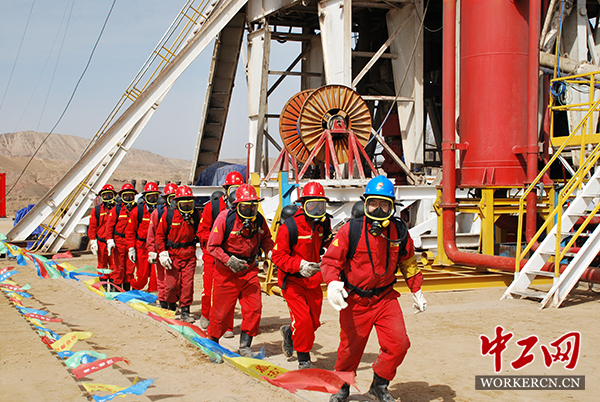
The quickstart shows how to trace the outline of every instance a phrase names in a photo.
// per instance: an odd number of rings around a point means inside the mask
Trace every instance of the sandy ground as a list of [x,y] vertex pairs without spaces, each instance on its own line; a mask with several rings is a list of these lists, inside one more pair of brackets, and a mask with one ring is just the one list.
[[[600,390],[598,371],[600,367],[600,296],[588,290],[586,285],[579,287],[561,309],[548,308],[540,311],[536,303],[529,300],[499,300],[504,288],[492,288],[466,291],[425,293],[429,306],[424,314],[413,315],[411,295],[403,295],[400,300],[412,346],[390,387],[391,395],[402,402],[451,401],[597,401]],[[127,395],[123,401],[296,401],[328,401],[329,394],[301,391],[295,394],[250,377],[228,364],[214,364],[200,351],[171,329],[118,302],[109,301],[87,290],[83,283],[64,279],[51,280],[38,278],[32,266],[18,267],[19,273],[12,278],[21,285],[31,284],[31,299],[24,300],[25,306],[48,311],[64,321],[46,325],[60,335],[73,331],[92,331],[94,336],[76,344],[73,351],[89,349],[115,356],[124,356],[130,364],[120,363],[77,381],[58,357],[43,344],[35,331],[3,295],[0,302],[0,401],[81,401],[92,400],[81,384],[85,381],[127,386],[137,379],[156,379],[143,396]],[[492,356],[482,356],[480,334],[492,338],[497,325],[514,334],[503,354],[502,375],[585,375],[585,391],[549,390],[505,391],[475,391],[475,375],[495,375]],[[287,369],[297,369],[297,358],[286,359],[281,352],[280,326],[289,323],[287,307],[282,297],[263,295],[263,312],[260,335],[254,339],[253,350],[265,346],[267,360]],[[338,313],[325,302],[312,356],[313,367],[333,370],[339,338]],[[545,366],[540,345],[547,346],[562,335],[572,331],[580,331],[582,340],[581,353],[575,370],[566,370],[564,361],[555,363],[549,368]],[[373,332],[357,373],[357,386],[365,394],[373,377],[371,366],[380,350]],[[522,349],[515,342],[532,335],[539,337],[539,342],[533,350],[535,361],[518,372],[509,365],[518,358]],[[191,314],[200,318],[201,269],[199,265],[196,274],[195,300]],[[238,308],[235,318],[234,338],[221,343],[237,351],[241,316]],[[93,255],[85,254],[70,261],[77,266],[94,264]],[[353,389],[350,401],[370,401],[367,396]],[[15,260],[0,260],[0,267],[16,265]]]

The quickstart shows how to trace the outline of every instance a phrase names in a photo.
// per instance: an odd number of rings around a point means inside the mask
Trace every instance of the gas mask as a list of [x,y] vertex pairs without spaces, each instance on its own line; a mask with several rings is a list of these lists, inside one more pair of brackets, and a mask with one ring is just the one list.
[[227,188],[226,193],[226,203],[228,208],[231,209],[234,207],[234,203],[236,198],[236,192],[239,187],[239,185],[232,185]]
[[152,192],[144,194],[144,198],[146,205],[147,205],[150,212],[154,210],[158,202],[159,194],[158,192]]
[[175,196],[175,194],[169,194],[166,198],[166,204],[168,208],[174,208],[175,204],[173,203],[173,199]]
[[241,232],[242,237],[249,238],[253,236],[255,232],[255,229],[253,223],[258,213],[258,203],[254,202],[241,202],[237,204],[236,209],[238,216],[242,219],[243,225]]
[[312,219],[314,224],[322,223],[326,218],[326,199],[322,198],[310,198],[305,201],[303,205],[303,209],[306,216]]
[[186,221],[187,221],[191,220],[193,211],[194,211],[194,200],[192,199],[183,199],[177,201],[177,207],[182,216],[182,218]]
[[364,202],[364,211],[366,216],[372,223],[369,233],[374,236],[378,236],[382,235],[382,230],[388,226],[390,222],[390,219],[394,212],[394,208],[392,200],[386,197],[372,196],[367,196]]
[[115,193],[111,191],[105,191],[100,194],[100,196],[106,208],[112,208],[115,204]]
[[135,202],[135,193],[131,191],[126,191],[121,194],[121,199],[124,204],[129,211],[134,208]]

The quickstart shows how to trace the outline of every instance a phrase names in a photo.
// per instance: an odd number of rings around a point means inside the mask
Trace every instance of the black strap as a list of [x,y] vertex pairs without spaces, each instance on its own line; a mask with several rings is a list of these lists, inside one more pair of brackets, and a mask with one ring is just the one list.
[[123,238],[125,238],[125,234],[118,232],[116,230],[112,233],[116,236]]
[[298,239],[298,230],[296,222],[293,215],[292,217],[287,218],[284,224],[287,228],[288,232],[289,248],[290,252],[292,251],[297,243]]
[[101,242],[106,244],[107,242],[107,240],[98,236],[96,236],[97,241]]
[[98,223],[100,219],[101,209],[102,204],[98,204],[94,209],[95,216],[97,223]]
[[[181,243],[175,243],[169,240],[168,238],[173,219],[174,213],[174,209],[168,207],[166,216],[167,226],[165,236],[166,241],[165,245],[167,249],[180,248],[188,247],[194,245],[199,241],[196,236],[192,241]],[[192,214],[194,232],[196,234],[199,223],[199,214],[196,209]]]
[[[244,260],[248,263],[254,263],[260,251],[260,243],[258,238],[259,232],[263,225],[264,219],[261,213],[258,213],[254,222],[255,226],[255,235],[257,239],[257,247],[255,251],[251,254],[251,257],[241,257],[235,254],[236,258]],[[221,246],[226,254],[230,256],[234,256],[234,255],[226,251],[223,246],[227,241],[233,228],[237,214],[236,209],[232,209],[227,212],[224,237],[221,243]]]
[[138,216],[137,214],[138,225],[140,225],[142,223],[144,214],[144,206],[145,206],[144,202],[137,204],[137,208]]
[[390,283],[381,287],[365,290],[351,284],[349,282],[343,270],[340,275],[340,277],[343,282],[345,287],[351,292],[355,293],[361,297],[368,298],[380,295],[381,294],[390,287],[396,283],[397,280],[394,276],[394,280]]
[[211,200],[211,207],[212,211],[211,212],[212,218],[211,231],[214,226],[214,225],[219,213],[221,212],[220,209],[220,198],[216,199]]
[[347,258],[348,261],[352,259],[354,255],[362,233],[362,229],[364,217],[359,218],[354,218],[350,220],[349,233],[349,248]]

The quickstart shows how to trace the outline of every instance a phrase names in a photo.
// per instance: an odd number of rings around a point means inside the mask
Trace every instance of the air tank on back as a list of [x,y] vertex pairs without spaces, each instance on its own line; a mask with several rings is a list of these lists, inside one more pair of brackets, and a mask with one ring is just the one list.
[[519,187],[524,184],[526,177],[526,166],[522,155],[518,156],[513,152],[513,146],[525,147],[527,137],[528,2],[523,0],[462,0],[460,23],[460,114],[458,129],[461,143],[468,143],[467,149],[461,152],[461,165],[457,179],[458,187],[477,187],[494,186]]

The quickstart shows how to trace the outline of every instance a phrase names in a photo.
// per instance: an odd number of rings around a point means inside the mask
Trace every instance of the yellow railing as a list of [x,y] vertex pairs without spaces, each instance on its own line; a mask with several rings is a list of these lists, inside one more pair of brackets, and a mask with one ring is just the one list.
[[[587,175],[597,162],[600,157],[600,140],[599,135],[593,133],[594,126],[593,121],[595,112],[600,113],[600,98],[594,102],[595,73],[589,73],[559,78],[551,80],[550,86],[560,81],[566,86],[574,83],[578,85],[587,84],[590,88],[590,102],[565,105],[555,105],[557,99],[553,98],[551,106],[550,131],[552,144],[560,143],[559,147],[553,152],[553,156],[523,193],[519,201],[519,206],[515,271],[519,273],[521,261],[545,231],[550,229],[556,221],[557,229],[555,263],[555,276],[559,275],[560,262],[594,215],[600,208],[600,204],[593,209],[583,223],[575,233],[565,247],[561,249],[561,222],[565,204],[573,197],[575,191],[582,186]],[[528,195],[535,189],[550,168],[567,146],[575,144],[580,145],[580,154],[581,162],[579,168],[560,192],[555,207],[551,210],[544,223],[536,233],[527,246],[521,251],[523,227],[524,206]],[[568,137],[554,137],[554,112],[561,111],[574,111],[587,111],[583,117],[572,131]],[[593,150],[586,156],[586,148],[587,144],[596,144]],[[588,80],[581,79],[588,76]],[[555,142],[557,138],[561,140]]]

